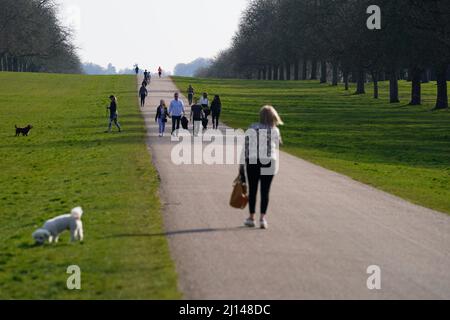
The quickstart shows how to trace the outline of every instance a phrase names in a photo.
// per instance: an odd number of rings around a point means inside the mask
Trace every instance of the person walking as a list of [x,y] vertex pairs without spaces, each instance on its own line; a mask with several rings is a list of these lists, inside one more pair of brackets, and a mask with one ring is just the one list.
[[159,66],[158,71],[159,78],[161,78],[162,74],[162,70],[163,71],[161,67],[160,68]]
[[221,112],[222,106],[221,101],[219,95],[215,95],[215,96],[211,104],[211,110],[213,126],[213,129],[218,129],[219,120]]
[[204,129],[207,129],[207,121],[210,114],[209,103],[208,95],[205,91],[205,93],[203,93],[202,97],[200,100],[200,105],[202,106],[204,115],[205,122],[206,128]]
[[201,128],[202,120],[204,116],[203,110],[201,105],[198,104],[198,100],[199,99],[195,98],[194,103],[191,107],[190,117],[190,121],[193,121],[193,130],[194,136],[198,136]]
[[169,108],[169,113],[172,118],[172,135],[174,134],[175,130],[179,130],[180,126],[181,117],[185,114],[185,110],[183,102],[179,99],[179,94],[177,91],[174,95],[174,100],[171,101]]
[[193,87],[191,86],[193,85],[189,85],[187,92],[188,93],[188,97],[189,105],[192,105],[195,92]]
[[144,74],[144,80],[147,81],[148,79],[148,73],[147,69],[145,69]]
[[268,223],[266,218],[269,201],[269,195],[272,182],[274,177],[277,173],[278,167],[279,146],[281,143],[281,135],[278,126],[284,124],[274,107],[270,106],[264,106],[260,111],[260,121],[250,127],[250,132],[253,132],[253,138],[251,135],[246,135],[246,141],[244,150],[245,154],[245,165],[240,166],[241,176],[245,171],[247,172],[249,191],[249,206],[250,216],[245,222],[245,226],[252,228],[255,227],[256,199],[258,190],[258,185],[261,184],[260,225],[261,229],[268,229]]
[[141,108],[145,106],[145,101],[148,94],[148,91],[144,85],[143,83],[139,91],[140,98],[140,102]]
[[137,76],[139,72],[139,68],[138,65],[135,65],[135,72]]
[[159,137],[163,137],[165,132],[165,128],[169,114],[169,113],[164,100],[160,100],[160,103],[157,109],[156,117],[155,118],[155,122],[158,122],[159,126]]
[[111,102],[109,107],[106,108],[109,109],[110,114],[109,117],[109,124],[107,133],[111,132],[112,127],[112,123],[114,122],[120,132],[122,131],[121,128],[121,127],[118,121],[118,111],[117,98],[113,95],[112,95],[108,98],[110,98]]

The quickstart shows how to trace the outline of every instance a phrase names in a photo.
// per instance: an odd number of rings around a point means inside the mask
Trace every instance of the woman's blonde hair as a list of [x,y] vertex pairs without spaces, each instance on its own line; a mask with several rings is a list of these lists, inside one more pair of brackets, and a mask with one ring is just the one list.
[[160,100],[160,105],[165,107],[166,105],[165,100],[163,99]]
[[262,107],[260,111],[260,123],[266,125],[270,127],[275,127],[284,124],[280,117],[278,113],[273,106],[267,105],[263,107]]

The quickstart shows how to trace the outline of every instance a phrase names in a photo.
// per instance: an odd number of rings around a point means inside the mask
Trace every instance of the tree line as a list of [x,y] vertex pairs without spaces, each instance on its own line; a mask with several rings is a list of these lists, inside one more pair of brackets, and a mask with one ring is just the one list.
[[0,0],[0,71],[23,72],[79,73],[81,73],[81,63],[71,39],[71,34],[70,30],[62,26],[57,18],[56,4],[51,0]]
[[367,25],[368,15],[367,10],[373,3],[367,0],[252,0],[243,14],[238,31],[234,37],[231,47],[221,52],[210,67],[200,70],[197,75],[205,77],[243,78],[265,80],[317,80],[337,86],[342,81],[348,91],[350,82],[356,83],[356,94],[363,94],[366,90],[365,86],[368,81],[374,82],[374,99],[379,97],[378,81],[389,80],[390,101],[394,103],[399,102],[398,81],[402,79],[411,81],[411,105],[421,105],[421,84],[433,80],[437,81],[437,99],[435,108],[448,108],[447,81],[449,76],[450,54],[450,0],[380,0],[376,3],[381,9],[381,30],[370,30]]

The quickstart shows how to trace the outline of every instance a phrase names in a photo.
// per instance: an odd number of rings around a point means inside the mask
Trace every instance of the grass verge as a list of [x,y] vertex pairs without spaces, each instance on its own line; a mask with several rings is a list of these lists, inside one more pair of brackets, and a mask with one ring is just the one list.
[[[145,128],[136,101],[136,80],[134,76],[96,76],[0,73],[0,138],[0,187],[0,299],[168,299],[181,298],[177,288],[177,276],[169,252],[166,237],[162,235],[162,223],[158,193],[159,181],[145,144]],[[48,219],[67,212],[76,205],[82,205],[86,213],[83,217],[85,240],[83,244],[69,244],[68,232],[61,238],[59,244],[34,247],[30,234]],[[119,101],[119,118],[125,132],[105,134],[107,122],[106,108],[109,94],[117,94]],[[66,287],[68,265],[78,265],[81,269],[81,291],[69,291]],[[34,125],[29,137],[14,137],[14,124],[21,126]]]

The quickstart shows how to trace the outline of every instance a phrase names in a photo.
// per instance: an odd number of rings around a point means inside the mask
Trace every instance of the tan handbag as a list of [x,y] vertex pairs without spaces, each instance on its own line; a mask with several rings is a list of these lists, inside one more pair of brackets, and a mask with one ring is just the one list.
[[246,183],[242,181],[240,173],[237,178],[234,181],[233,185],[233,189],[230,201],[230,206],[237,209],[243,209],[247,206],[248,202],[248,198],[247,189]]

